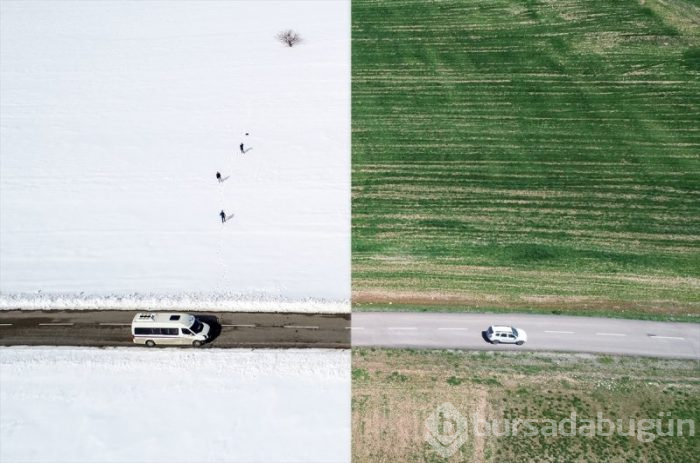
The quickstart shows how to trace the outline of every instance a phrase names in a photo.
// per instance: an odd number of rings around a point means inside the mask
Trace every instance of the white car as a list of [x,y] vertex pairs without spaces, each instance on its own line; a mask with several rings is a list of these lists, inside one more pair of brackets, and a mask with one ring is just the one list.
[[527,333],[523,330],[508,326],[501,326],[491,325],[486,331],[486,338],[493,344],[506,343],[519,345],[523,345],[527,340]]

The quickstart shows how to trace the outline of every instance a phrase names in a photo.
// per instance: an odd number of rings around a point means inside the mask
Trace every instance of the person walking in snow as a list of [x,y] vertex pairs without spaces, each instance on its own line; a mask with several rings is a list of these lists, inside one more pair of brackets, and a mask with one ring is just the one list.
[[244,143],[241,143],[240,146],[240,150],[243,155],[245,152],[244,147]]
[[223,182],[222,181],[221,173],[217,171],[216,173],[216,177],[219,183]]
[[226,212],[225,214],[224,210],[221,210],[220,214],[219,214],[221,218],[222,223],[225,223],[226,221]]

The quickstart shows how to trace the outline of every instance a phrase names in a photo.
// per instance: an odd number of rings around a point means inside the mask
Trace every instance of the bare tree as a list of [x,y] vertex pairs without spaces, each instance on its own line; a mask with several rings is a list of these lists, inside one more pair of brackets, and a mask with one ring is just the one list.
[[277,33],[276,37],[279,41],[283,43],[289,47],[293,47],[293,46],[302,42],[302,37],[296,32],[290,29]]

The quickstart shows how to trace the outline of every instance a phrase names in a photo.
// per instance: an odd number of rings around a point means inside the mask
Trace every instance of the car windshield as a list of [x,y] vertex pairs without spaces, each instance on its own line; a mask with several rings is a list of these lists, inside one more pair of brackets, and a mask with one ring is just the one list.
[[517,337],[518,336],[518,332],[516,328],[512,328],[512,331],[513,335]]
[[190,329],[191,330],[195,333],[200,333],[203,329],[203,324],[198,320],[196,318]]

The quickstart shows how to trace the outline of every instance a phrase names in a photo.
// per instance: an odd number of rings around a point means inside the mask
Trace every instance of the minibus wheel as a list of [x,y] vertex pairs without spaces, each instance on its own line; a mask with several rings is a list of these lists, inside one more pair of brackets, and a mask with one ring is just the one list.
[[194,341],[192,342],[194,343],[192,343],[194,347],[199,347],[203,344],[201,343],[203,342],[196,340]]
[[145,344],[148,347],[153,347],[155,346],[155,342],[151,340],[147,340]]

